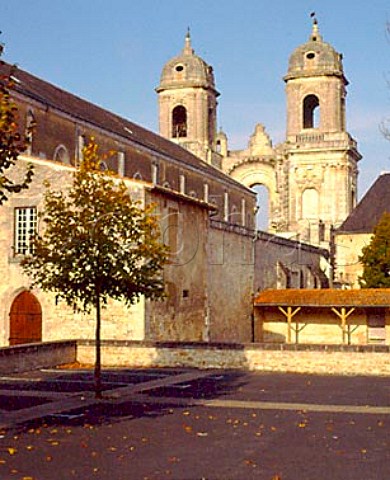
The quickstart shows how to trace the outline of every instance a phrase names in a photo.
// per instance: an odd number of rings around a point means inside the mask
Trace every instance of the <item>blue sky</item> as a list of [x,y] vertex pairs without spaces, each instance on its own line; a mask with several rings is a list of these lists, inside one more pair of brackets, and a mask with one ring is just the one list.
[[1,39],[6,45],[5,58],[31,73],[157,132],[157,99],[154,89],[158,84],[162,67],[167,60],[180,52],[187,28],[191,28],[192,42],[196,52],[214,67],[217,87],[220,92],[218,123],[228,135],[230,148],[245,148],[256,123],[263,123],[275,144],[284,139],[286,121],[284,85],[282,78],[286,72],[289,56],[298,45],[307,41],[311,30],[310,12],[316,11],[322,37],[344,55],[345,74],[350,82],[347,100],[347,128],[358,142],[363,159],[360,163],[359,196],[363,194],[376,177],[384,170],[390,170],[390,143],[383,138],[378,126],[390,113],[390,37],[386,37],[386,24],[390,19],[390,2],[386,0],[272,0],[110,0],[3,0],[0,5],[0,21]]

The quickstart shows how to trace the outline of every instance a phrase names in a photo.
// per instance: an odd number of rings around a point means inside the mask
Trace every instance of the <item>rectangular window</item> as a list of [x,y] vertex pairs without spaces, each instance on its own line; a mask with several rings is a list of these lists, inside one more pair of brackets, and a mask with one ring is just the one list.
[[15,254],[28,254],[32,253],[32,247],[31,242],[32,236],[37,230],[37,211],[36,207],[26,207],[22,208],[15,208],[15,239],[14,244]]

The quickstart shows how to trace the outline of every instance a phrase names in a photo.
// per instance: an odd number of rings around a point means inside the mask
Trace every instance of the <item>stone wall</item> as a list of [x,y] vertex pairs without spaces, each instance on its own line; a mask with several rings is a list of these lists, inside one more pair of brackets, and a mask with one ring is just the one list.
[[255,266],[254,287],[255,292],[267,289],[300,288],[321,288],[328,287],[329,263],[328,259],[329,255],[326,250],[297,241],[283,238],[264,232],[257,232],[255,244],[255,256],[256,262]]
[[209,233],[208,254],[208,287],[207,291],[209,308],[207,314],[207,322],[208,334],[207,339],[213,342],[250,342],[253,337],[252,327],[253,295],[253,270],[254,266],[253,247],[253,231],[238,226],[234,227],[222,222],[212,221]]
[[335,241],[336,257],[337,261],[336,265],[335,280],[348,288],[360,288],[358,278],[363,274],[363,266],[359,261],[359,257],[362,253],[362,249],[369,244],[372,237],[372,233],[362,233],[336,232],[335,237]]
[[[390,375],[389,346],[369,345],[362,346],[328,345],[286,345],[258,344],[219,344],[193,343],[181,344],[141,342],[103,342],[102,351],[102,362],[105,367],[118,367],[137,368],[160,367],[223,368],[245,369],[253,371],[270,372],[287,372],[311,374],[365,375]],[[92,364],[94,360],[94,342],[80,341],[78,345],[77,356],[78,361],[85,364]]]
[[[23,255],[15,255],[13,250],[14,242],[14,210],[18,207],[36,207],[38,211],[43,207],[43,195],[46,180],[50,183],[52,189],[64,190],[70,182],[72,168],[41,159],[20,159],[21,168],[25,167],[27,161],[34,162],[34,179],[29,188],[14,196],[0,209],[0,279],[0,300],[2,308],[0,312],[0,345],[8,345],[10,333],[10,312],[12,304],[18,294],[31,288],[31,280],[24,274],[20,265]],[[57,300],[54,294],[41,292],[38,288],[32,290],[42,309],[42,341],[60,340],[64,338],[94,338],[95,322],[95,313],[87,314],[77,313],[63,302]],[[102,338],[119,339],[144,339],[144,302],[142,301],[130,308],[126,307],[123,302],[111,301],[107,309],[102,310]],[[140,200],[143,196],[143,186],[141,182],[128,180],[128,185],[134,196]],[[44,225],[39,225],[40,231]]]
[[5,374],[20,372],[32,371],[37,369],[55,367],[63,364],[75,362],[77,345],[77,341],[60,341],[41,344],[31,344],[20,346],[0,348],[0,373]]

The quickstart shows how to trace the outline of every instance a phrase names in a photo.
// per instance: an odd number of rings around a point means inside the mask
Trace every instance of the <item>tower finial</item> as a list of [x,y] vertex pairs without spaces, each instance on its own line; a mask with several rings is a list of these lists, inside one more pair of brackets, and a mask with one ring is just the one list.
[[190,27],[187,27],[187,31],[185,39],[185,45],[183,50],[183,54],[192,55],[194,52],[193,48],[192,50],[191,42]]
[[320,36],[318,25],[318,21],[316,15],[316,14],[314,11],[310,13],[310,16],[313,20],[312,32],[310,38],[311,41],[321,41],[322,39],[321,34]]

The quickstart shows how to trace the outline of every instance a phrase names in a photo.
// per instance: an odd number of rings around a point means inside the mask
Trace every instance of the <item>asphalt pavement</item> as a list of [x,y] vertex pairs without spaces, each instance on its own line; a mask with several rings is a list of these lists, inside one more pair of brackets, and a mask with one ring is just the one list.
[[66,480],[70,479],[149,480],[215,480],[261,479],[268,480],[388,480],[390,476],[390,381],[388,377],[323,376],[215,370],[162,369],[140,370],[106,370],[103,374],[105,392],[102,400],[94,400],[92,371],[79,369],[57,369],[0,377],[0,480]]

